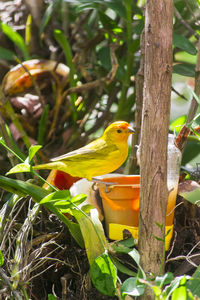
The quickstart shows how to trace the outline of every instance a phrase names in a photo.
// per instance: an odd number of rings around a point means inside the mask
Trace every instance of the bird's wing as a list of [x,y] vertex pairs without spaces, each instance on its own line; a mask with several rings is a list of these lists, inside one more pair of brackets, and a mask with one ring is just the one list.
[[55,158],[51,159],[51,161],[58,161],[67,159],[68,160],[75,159],[79,160],[80,159],[85,159],[89,158],[90,159],[97,158],[98,155],[98,159],[105,159],[105,156],[109,154],[110,152],[117,151],[118,149],[116,145],[109,145],[101,138],[94,141],[83,147],[76,150],[72,151],[68,153]]

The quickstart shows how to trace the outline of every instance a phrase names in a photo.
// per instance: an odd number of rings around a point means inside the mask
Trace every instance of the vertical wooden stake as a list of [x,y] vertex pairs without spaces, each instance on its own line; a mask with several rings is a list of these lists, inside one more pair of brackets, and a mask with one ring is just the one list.
[[[158,241],[154,236],[162,237],[161,231],[155,222],[165,225],[165,218],[168,195],[167,184],[167,147],[170,109],[171,82],[172,68],[172,41],[173,19],[173,0],[146,0],[145,28],[145,54],[144,77],[144,91],[141,138],[140,156],[141,164],[141,194],[139,224],[139,249],[141,257],[141,265],[146,273],[152,272],[157,276],[159,273],[163,255],[163,247],[162,242]],[[147,292],[143,299],[147,300],[152,298],[151,292],[147,290]]]

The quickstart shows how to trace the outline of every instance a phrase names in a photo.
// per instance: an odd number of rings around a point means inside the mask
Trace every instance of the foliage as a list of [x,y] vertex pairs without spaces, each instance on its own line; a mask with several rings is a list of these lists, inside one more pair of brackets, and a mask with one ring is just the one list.
[[[122,119],[133,121],[136,110],[136,79],[140,66],[142,33],[144,26],[144,1],[115,0],[91,1],[52,0],[44,4],[42,17],[37,28],[34,12],[30,10],[29,14],[24,16],[25,32],[18,32],[12,22],[8,24],[2,20],[0,25],[3,36],[8,39],[6,44],[0,45],[0,58],[14,64],[18,63],[25,71],[25,77],[17,76],[18,83],[22,88],[20,96],[15,91],[8,93],[5,88],[6,75],[2,80],[0,106],[1,143],[10,153],[5,170],[0,174],[9,174],[10,164],[15,168],[26,168],[32,172],[34,183],[27,174],[17,178],[0,177],[0,186],[4,192],[2,194],[0,216],[0,276],[0,287],[7,297],[19,299],[29,299],[31,294],[30,285],[37,286],[38,282],[33,280],[43,273],[48,277],[48,268],[55,268],[58,275],[61,264],[61,273],[73,270],[83,278],[89,269],[92,283],[100,293],[111,297],[115,295],[124,300],[127,294],[136,298],[144,293],[146,287],[151,287],[156,299],[192,299],[200,297],[199,282],[199,266],[191,276],[184,274],[175,277],[171,271],[159,276],[144,273],[140,264],[140,256],[135,247],[135,242],[132,238],[118,242],[108,243],[101,223],[94,207],[84,204],[86,197],[83,193],[72,198],[68,190],[59,191],[50,184],[44,189],[44,179],[31,169],[31,165],[38,161],[45,161],[56,154],[60,148],[62,153],[81,145],[100,133],[107,124],[114,119]],[[196,174],[195,181],[199,181],[199,171],[195,164],[199,162],[200,145],[199,141],[200,111],[199,91],[189,88],[190,80],[198,87],[197,74],[199,66],[196,58],[199,54],[198,44],[199,34],[198,22],[200,1],[188,0],[175,0],[175,5],[173,44],[173,90],[177,97],[179,111],[181,101],[188,102],[192,97],[196,100],[198,111],[187,124],[192,133],[189,137],[183,156],[182,166],[187,170],[187,179],[192,179],[192,174]],[[71,68],[69,73],[59,73],[57,64],[47,70],[36,65],[30,70],[21,63],[35,57],[49,61],[53,58]],[[85,247],[89,264],[87,270],[80,271],[80,266],[75,262],[76,256],[75,248],[70,236],[74,238],[79,255]],[[177,134],[187,121],[188,110],[171,120],[169,129]],[[179,193],[191,203],[199,203],[199,188],[191,191]],[[66,241],[67,229],[70,234],[67,238],[65,248],[71,248],[71,257],[67,255],[57,232],[64,232]],[[176,79],[181,77],[188,92],[180,90]],[[48,299],[56,299],[50,288],[48,286]],[[29,32],[28,25],[33,30],[36,25],[36,34],[24,34]],[[43,151],[40,146],[30,146],[37,143],[45,146]],[[56,217],[55,222],[51,221],[52,214]],[[64,259],[60,259],[60,253],[65,254]],[[29,88],[25,84],[31,80]],[[37,43],[33,40],[37,35]]]

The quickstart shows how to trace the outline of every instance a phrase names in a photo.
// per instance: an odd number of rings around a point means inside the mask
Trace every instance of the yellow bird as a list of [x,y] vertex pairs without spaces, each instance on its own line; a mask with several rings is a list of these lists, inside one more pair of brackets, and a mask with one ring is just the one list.
[[[78,177],[85,178],[91,181],[93,177],[103,175],[112,172],[120,167],[125,161],[128,155],[128,143],[127,143],[129,135],[135,132],[133,128],[127,122],[123,121],[117,121],[108,126],[101,137],[91,142],[87,145],[76,150],[63,155],[52,159],[49,163],[33,166],[33,170],[48,169],[53,169],[62,171],[67,173],[74,177]],[[22,171],[27,171],[31,171],[27,169]],[[11,169],[9,173],[13,170]]]

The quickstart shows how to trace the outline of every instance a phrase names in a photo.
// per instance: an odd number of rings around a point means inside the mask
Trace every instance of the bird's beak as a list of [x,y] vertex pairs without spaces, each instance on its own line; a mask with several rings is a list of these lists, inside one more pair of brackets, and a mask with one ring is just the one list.
[[128,131],[130,134],[134,134],[135,132],[135,130],[131,127],[129,125],[128,130]]

